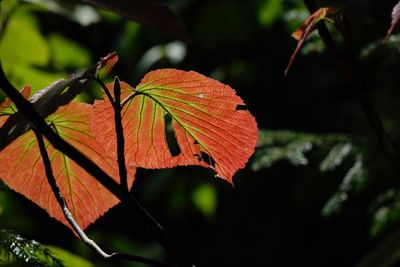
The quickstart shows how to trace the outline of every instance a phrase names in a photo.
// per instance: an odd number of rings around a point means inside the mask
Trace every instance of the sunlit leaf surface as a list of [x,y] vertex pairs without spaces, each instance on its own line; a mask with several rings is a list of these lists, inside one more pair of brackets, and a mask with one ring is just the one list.
[[[0,152],[0,177],[9,186],[43,208],[53,217],[67,225],[67,223],[47,181],[37,142],[32,131],[28,131]],[[72,213],[79,224],[84,228],[101,216],[110,208],[118,203],[117,199],[101,185],[74,162],[54,148],[46,141],[46,145],[56,181],[62,192]],[[104,156],[105,152],[89,131],[89,123],[92,109],[90,105],[82,103],[72,103],[60,108],[46,120],[51,122],[60,136],[83,153],[111,176],[118,181],[118,166],[116,161]],[[131,186],[134,178],[135,168],[130,167],[128,171],[128,181]]]
[[[232,183],[232,175],[245,164],[253,152],[257,141],[257,127],[255,119],[247,110],[241,98],[237,96],[234,90],[228,86],[193,71],[189,72],[171,69],[163,69],[148,73],[135,89],[126,84],[122,84],[124,98],[135,92],[135,98],[127,100],[123,110],[123,122],[126,145],[126,158],[128,164],[146,168],[164,168],[182,165],[198,165],[211,168],[216,172],[218,176]],[[96,138],[105,148],[108,154],[115,155],[115,138],[112,109],[108,100],[95,101],[92,128]]]

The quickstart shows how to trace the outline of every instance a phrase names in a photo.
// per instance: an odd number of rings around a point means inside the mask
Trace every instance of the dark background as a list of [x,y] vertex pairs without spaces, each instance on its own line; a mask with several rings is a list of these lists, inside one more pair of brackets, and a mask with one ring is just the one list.
[[[351,193],[338,211],[327,217],[321,215],[322,208],[337,190],[351,164],[347,162],[333,171],[324,173],[317,170],[322,156],[314,150],[307,152],[308,165],[295,166],[286,160],[278,161],[270,167],[255,172],[249,165],[234,176],[234,187],[224,181],[216,179],[210,171],[195,167],[183,167],[167,170],[138,170],[132,192],[161,224],[197,266],[356,266],[369,254],[373,253],[397,229],[398,218],[396,198],[387,205],[392,213],[382,223],[381,230],[374,232],[376,211],[385,204],[376,204],[379,197],[389,190],[396,192],[399,184],[397,175],[376,141],[363,112],[349,85],[327,53],[316,35],[311,36],[302,54],[298,55],[288,76],[284,77],[284,70],[296,45],[290,35],[308,15],[302,1],[242,0],[172,0],[164,2],[172,8],[186,28],[194,42],[185,42],[152,28],[134,23],[109,13],[101,12],[102,20],[86,27],[67,18],[40,8],[31,8],[24,2],[20,4],[35,18],[40,34],[46,39],[54,32],[74,42],[90,56],[89,65],[109,52],[116,50],[120,59],[113,73],[134,86],[149,69],[169,67],[196,71],[230,85],[243,98],[252,114],[256,117],[259,128],[268,131],[283,129],[320,135],[338,133],[368,140],[363,149],[368,151],[364,165],[368,175],[360,191]],[[348,15],[358,63],[357,70],[363,87],[396,143],[399,136],[399,39],[395,36],[385,48],[379,45],[390,25],[392,9],[396,1],[342,1],[319,1],[319,5],[340,7]],[[0,190],[0,228],[11,228],[16,232],[45,244],[61,247],[86,258],[96,266],[142,266],[134,263],[102,261],[80,243],[70,231],[22,196],[1,185]],[[170,258],[141,220],[136,212],[120,203],[87,229],[87,233],[108,251],[124,251],[164,260]],[[146,63],[145,55],[158,48],[161,52],[172,41],[187,52],[177,63],[166,56]],[[67,74],[77,68],[47,63],[43,66],[33,66],[44,72]],[[385,249],[387,255],[396,255],[397,247]],[[344,47],[339,34],[333,30],[340,47]],[[397,262],[396,258],[388,265],[381,264],[375,266],[391,266]],[[14,79],[15,84],[33,82]]]

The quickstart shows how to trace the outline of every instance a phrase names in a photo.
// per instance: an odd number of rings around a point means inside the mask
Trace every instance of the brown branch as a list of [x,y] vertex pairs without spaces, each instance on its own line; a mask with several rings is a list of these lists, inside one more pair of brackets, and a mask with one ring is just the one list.
[[139,210],[142,219],[146,220],[146,224],[150,225],[161,243],[174,257],[183,266],[194,266],[180,251],[176,245],[167,234],[162,227],[137,200],[127,191],[122,189],[119,184],[115,182],[111,176],[110,176],[84,155],[70,144],[56,134],[37,112],[31,103],[19,94],[17,90],[13,87],[6,77],[0,62],[0,87],[14,103],[18,109],[46,139],[52,144],[54,148],[60,151],[70,158],[90,174],[119,199],[123,202],[127,203],[134,208]]
[[[341,56],[335,43],[329,31],[322,20],[317,26],[320,36],[326,47],[328,52],[350,85],[354,95],[360,104],[364,112],[369,124],[380,144],[384,152],[397,172],[400,173],[400,157],[397,151],[394,143],[392,139],[385,129],[383,123],[374,107],[362,88],[362,83],[355,73],[355,61],[352,50],[350,51],[350,55],[347,59]],[[314,1],[315,0],[303,0],[311,14],[317,10],[318,8]],[[349,48],[352,47],[348,29],[345,29],[349,44]]]

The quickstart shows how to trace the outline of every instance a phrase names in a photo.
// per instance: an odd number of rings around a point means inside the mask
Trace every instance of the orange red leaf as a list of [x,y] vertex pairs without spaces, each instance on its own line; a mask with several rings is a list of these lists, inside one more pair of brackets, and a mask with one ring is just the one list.
[[[231,87],[192,71],[188,72],[172,69],[164,69],[149,72],[136,88],[131,88],[128,84],[122,83],[122,98],[128,97],[122,111],[122,118],[125,140],[125,154],[128,165],[147,168],[161,168],[174,167],[180,165],[199,165],[213,169],[219,177],[231,182],[233,174],[244,165],[252,154],[258,138],[258,133],[255,119],[246,109],[242,100]],[[108,99],[94,102],[94,113],[91,125],[92,130],[96,138],[104,147],[107,153],[116,157],[116,141],[113,122],[113,110]],[[112,83],[107,86],[112,90]]]
[[[48,183],[36,139],[32,131],[28,131],[16,139],[0,153],[0,176],[6,184],[43,208],[53,217],[65,224],[68,225]],[[86,228],[89,224],[94,222],[110,208],[119,202],[117,198],[74,162],[51,146],[46,139],[46,145],[56,181],[62,192],[73,215],[82,228]],[[105,152],[90,132],[89,123],[93,107],[87,104],[73,102],[68,105],[60,108],[46,120],[52,122],[60,136],[77,148],[111,176],[118,181],[118,166],[115,160],[105,157]],[[130,186],[134,180],[135,167],[129,167],[128,172],[128,180]]]
[[[16,111],[12,109],[12,100],[7,97],[4,101],[0,103],[0,128],[1,128],[8,118],[8,117]],[[27,85],[20,90],[20,94],[25,98],[28,99],[31,93],[31,86]]]

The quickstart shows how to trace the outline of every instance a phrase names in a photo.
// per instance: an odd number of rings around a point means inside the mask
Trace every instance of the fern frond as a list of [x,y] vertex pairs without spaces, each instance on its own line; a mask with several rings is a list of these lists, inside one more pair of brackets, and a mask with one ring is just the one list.
[[24,238],[10,230],[0,229],[0,260],[2,265],[7,264],[16,263],[22,266],[54,267],[64,267],[63,263],[60,260],[53,256],[49,250],[41,244],[35,241]]
[[338,211],[342,205],[349,197],[349,195],[357,185],[361,185],[366,178],[366,172],[362,158],[364,151],[365,140],[344,135],[338,134],[328,134],[324,135],[303,133],[285,130],[264,130],[259,131],[259,142],[252,163],[252,167],[253,171],[259,171],[270,167],[275,163],[279,161],[286,160],[295,165],[307,165],[309,162],[308,158],[312,153],[316,152],[317,156],[312,158],[322,158],[319,168],[321,172],[333,171],[341,166],[349,166],[345,164],[351,164],[338,189],[324,206],[321,212],[323,216],[329,216]]

